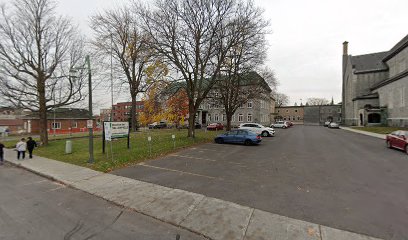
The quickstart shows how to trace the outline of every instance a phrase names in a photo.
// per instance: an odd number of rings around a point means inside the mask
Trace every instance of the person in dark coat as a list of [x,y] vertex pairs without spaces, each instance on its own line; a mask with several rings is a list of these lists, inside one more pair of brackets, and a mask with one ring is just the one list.
[[3,148],[5,147],[3,143],[0,142],[0,165],[3,165],[4,159],[4,153]]
[[29,157],[30,159],[32,158],[32,154],[35,147],[37,147],[37,143],[30,137],[28,137],[27,146],[27,148],[29,153]]

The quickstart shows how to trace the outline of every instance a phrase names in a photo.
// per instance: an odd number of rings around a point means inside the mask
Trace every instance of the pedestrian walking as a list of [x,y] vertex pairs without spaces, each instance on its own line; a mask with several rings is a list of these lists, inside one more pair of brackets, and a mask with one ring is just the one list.
[[0,142],[0,165],[3,165],[4,159],[4,150],[3,152],[4,147],[5,147],[3,143]]
[[20,158],[20,154],[22,157],[22,159],[25,159],[25,154],[27,147],[27,143],[25,142],[25,138],[22,138],[16,145],[17,157],[18,161]]
[[30,137],[28,137],[27,145],[27,149],[29,153],[29,157],[30,159],[32,158],[32,154],[35,147],[37,147],[37,143]]

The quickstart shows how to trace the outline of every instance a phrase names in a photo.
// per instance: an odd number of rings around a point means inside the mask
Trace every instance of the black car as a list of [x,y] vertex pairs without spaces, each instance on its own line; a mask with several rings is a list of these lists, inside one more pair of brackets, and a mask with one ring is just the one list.
[[151,129],[158,129],[167,128],[167,123],[165,122],[155,122],[153,123],[148,125],[148,128]]

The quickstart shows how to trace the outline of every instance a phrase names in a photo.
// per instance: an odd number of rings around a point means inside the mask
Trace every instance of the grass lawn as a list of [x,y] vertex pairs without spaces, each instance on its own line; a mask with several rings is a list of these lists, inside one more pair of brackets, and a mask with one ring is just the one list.
[[388,134],[394,131],[401,130],[407,130],[408,132],[408,128],[390,127],[351,127],[354,129],[359,130],[376,133],[381,134]]
[[[173,152],[178,149],[201,143],[209,142],[213,141],[214,137],[221,132],[196,130],[196,139],[187,138],[187,130],[158,129],[135,133],[131,133],[130,144],[130,149],[127,149],[127,139],[119,139],[112,141],[113,159],[111,153],[111,146],[110,142],[106,142],[106,151],[104,155],[102,152],[102,139],[100,136],[94,138],[94,154],[95,164],[87,164],[89,154],[88,147],[88,138],[71,138],[73,151],[72,154],[65,154],[65,146],[66,140],[58,140],[50,141],[48,146],[44,147],[40,147],[34,150],[34,154],[40,156],[90,168],[96,170],[104,172],[108,172],[115,169],[135,164]],[[150,135],[152,139],[150,146],[147,139]],[[173,133],[175,136],[175,149],[172,137]]]

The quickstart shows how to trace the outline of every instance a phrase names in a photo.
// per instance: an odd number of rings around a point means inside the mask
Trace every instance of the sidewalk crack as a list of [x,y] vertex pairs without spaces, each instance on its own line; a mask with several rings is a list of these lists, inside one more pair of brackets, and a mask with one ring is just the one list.
[[245,239],[249,225],[253,216],[254,212],[254,210],[256,209],[252,208],[250,215],[248,219],[248,221],[244,230],[244,233],[242,239],[243,240]]

